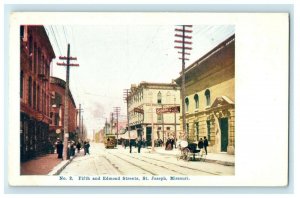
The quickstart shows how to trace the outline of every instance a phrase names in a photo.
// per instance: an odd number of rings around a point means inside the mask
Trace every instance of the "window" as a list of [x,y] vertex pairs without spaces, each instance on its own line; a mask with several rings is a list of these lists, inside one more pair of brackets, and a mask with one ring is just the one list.
[[41,87],[37,86],[37,110],[40,111],[40,88]]
[[161,123],[162,121],[162,114],[158,114],[157,117],[157,122]]
[[33,51],[33,40],[31,34],[29,37],[29,50],[30,56]]
[[58,126],[59,124],[59,114],[57,113],[55,113],[55,118],[54,125]]
[[185,107],[187,113],[189,110],[189,99],[187,98],[185,98]]
[[[33,61],[34,73],[36,73],[36,69],[37,59],[37,52],[38,54],[37,50],[37,46],[35,42],[34,44],[34,48],[33,57]],[[31,69],[32,71],[32,67],[31,65]]]
[[23,98],[23,85],[24,81],[23,83],[24,78],[23,71],[21,71],[20,74],[20,98]]
[[206,106],[209,106],[210,104],[210,92],[208,88],[205,92],[206,102]]
[[28,103],[30,107],[32,104],[32,79],[33,78],[29,77],[28,82]]
[[187,122],[186,127],[187,140],[188,138],[189,140],[189,124]]
[[162,103],[162,97],[161,92],[158,92],[157,97],[157,103],[160,104]]
[[166,97],[166,102],[167,104],[171,104],[171,94],[168,90]]
[[20,26],[20,38],[24,38],[24,26]]
[[36,94],[36,84],[34,81],[33,86],[33,107],[35,110],[37,106],[36,103],[36,97],[37,99]]
[[165,128],[168,130],[170,130],[170,127]]
[[198,94],[195,94],[194,97],[195,105],[195,109],[198,109],[199,107],[199,98]]

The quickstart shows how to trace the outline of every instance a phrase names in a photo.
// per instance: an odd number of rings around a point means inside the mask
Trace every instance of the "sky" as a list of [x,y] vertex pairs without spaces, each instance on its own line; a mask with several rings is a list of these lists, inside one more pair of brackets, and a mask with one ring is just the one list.
[[[123,99],[123,89],[130,89],[131,84],[138,84],[143,81],[152,82],[171,83],[173,79],[178,78],[181,70],[181,60],[179,60],[180,55],[174,47],[176,44],[173,40],[180,40],[175,35],[175,29],[179,26],[167,25],[161,26],[149,25],[145,26],[141,25],[137,26],[129,25],[124,26],[116,25],[107,26],[63,25],[49,25],[45,27],[57,58],[53,60],[51,72],[51,75],[65,80],[66,74],[66,68],[61,66],[57,66],[56,62],[61,62],[58,57],[67,55],[67,44],[70,43],[70,55],[78,59],[72,63],[78,63],[80,67],[71,67],[70,72],[70,89],[78,109],[80,103],[83,110],[83,117],[84,123],[90,135],[95,131],[99,131],[104,125],[106,118],[109,120],[110,114],[116,106],[121,108],[120,119],[126,119],[126,104]],[[187,67],[225,39],[234,34],[236,28],[232,25],[221,25],[215,26],[207,25],[195,26],[192,27],[192,49],[188,58],[191,59],[185,63]]]

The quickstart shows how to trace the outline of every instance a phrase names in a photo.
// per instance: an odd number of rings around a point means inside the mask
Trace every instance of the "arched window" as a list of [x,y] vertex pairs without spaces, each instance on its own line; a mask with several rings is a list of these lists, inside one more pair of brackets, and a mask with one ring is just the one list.
[[29,77],[28,82],[28,103],[30,107],[32,104],[32,79],[33,78]]
[[199,107],[199,98],[198,94],[195,94],[194,97],[195,105],[195,109],[198,109]]
[[36,84],[34,81],[33,86],[33,108],[36,109],[36,96],[37,98],[36,93]]
[[166,103],[169,104],[171,103],[171,96],[170,91],[168,91],[166,97]]
[[189,99],[187,98],[185,98],[185,107],[187,113],[189,110]]
[[208,88],[205,92],[206,101],[206,105],[209,106],[210,104],[210,91]]
[[157,95],[157,103],[160,104],[162,103],[162,96],[160,90]]

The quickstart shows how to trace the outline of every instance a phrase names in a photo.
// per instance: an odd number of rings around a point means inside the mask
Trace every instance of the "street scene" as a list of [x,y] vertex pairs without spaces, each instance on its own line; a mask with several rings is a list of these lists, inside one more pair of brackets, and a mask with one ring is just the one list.
[[101,176],[103,180],[118,180],[120,176],[137,175],[159,180],[168,175],[184,180],[185,176],[235,176],[235,27],[231,25],[185,25],[164,25],[116,26],[42,25],[20,25],[20,175],[78,176],[80,180],[88,180],[90,176]]
[[187,175],[234,175],[234,158],[230,156],[222,156],[222,154],[216,155],[207,160],[198,158],[194,161],[186,161],[178,159],[176,150],[172,151],[167,151],[163,148],[156,148],[156,152],[151,152],[151,149],[143,148],[141,149],[141,153],[138,153],[138,148],[134,148],[131,154],[128,147],[127,149],[120,147],[117,149],[105,149],[103,144],[92,144],[90,155],[82,155],[82,153],[78,154],[72,161],[59,175],[73,176],[90,175],[90,176],[97,175],[154,175],[178,175],[182,176]]

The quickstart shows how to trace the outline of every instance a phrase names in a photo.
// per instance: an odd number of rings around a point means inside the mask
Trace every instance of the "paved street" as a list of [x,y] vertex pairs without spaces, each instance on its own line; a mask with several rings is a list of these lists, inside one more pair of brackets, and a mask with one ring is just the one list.
[[202,175],[234,175],[234,166],[226,166],[215,163],[209,163],[201,161],[190,161],[178,160],[175,155],[164,154],[157,152],[151,153],[151,149],[142,148],[141,153],[137,153],[137,148],[133,148],[133,152],[129,154],[129,148],[124,149],[121,145],[118,149],[105,149],[103,144],[93,143],[90,149],[90,155],[85,155],[81,154],[76,157],[72,161],[59,175],[88,175],[86,176],[93,175],[187,175],[191,176]]

